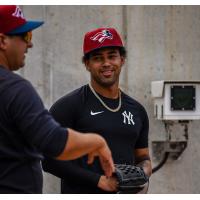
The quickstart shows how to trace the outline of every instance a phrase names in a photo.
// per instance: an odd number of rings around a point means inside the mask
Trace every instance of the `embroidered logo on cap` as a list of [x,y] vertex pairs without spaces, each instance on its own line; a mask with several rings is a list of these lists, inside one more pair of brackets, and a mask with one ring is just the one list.
[[11,15],[14,16],[15,16],[15,17],[24,19],[24,16],[22,11],[19,6],[16,6],[15,12]]
[[96,33],[93,37],[89,38],[94,41],[98,41],[99,43],[103,43],[105,39],[109,39],[112,40],[113,38],[113,36],[109,30],[101,30],[103,31]]

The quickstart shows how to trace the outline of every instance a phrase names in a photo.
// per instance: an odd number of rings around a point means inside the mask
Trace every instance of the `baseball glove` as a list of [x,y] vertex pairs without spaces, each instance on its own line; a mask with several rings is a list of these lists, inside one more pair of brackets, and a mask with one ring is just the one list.
[[146,175],[141,167],[139,167],[131,165],[120,164],[116,164],[115,167],[115,174],[119,184],[119,192],[117,193],[142,193],[144,192],[140,192],[143,188],[147,187],[146,191],[147,193],[148,187],[148,182],[149,178]]

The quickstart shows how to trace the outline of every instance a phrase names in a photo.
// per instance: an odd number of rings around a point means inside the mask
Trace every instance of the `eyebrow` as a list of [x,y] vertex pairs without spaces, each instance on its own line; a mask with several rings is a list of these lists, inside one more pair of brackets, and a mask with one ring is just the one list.
[[[93,57],[94,56],[102,55],[102,53],[98,52],[96,52],[90,55]],[[109,54],[114,54],[118,52],[116,50],[112,50],[107,53]]]

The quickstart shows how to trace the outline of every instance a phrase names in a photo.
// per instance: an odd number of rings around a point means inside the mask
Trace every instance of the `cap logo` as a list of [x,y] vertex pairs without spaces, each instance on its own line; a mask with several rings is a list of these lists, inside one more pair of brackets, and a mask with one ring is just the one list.
[[15,12],[11,15],[14,16],[15,16],[15,17],[24,19],[24,16],[22,11],[19,6],[16,6]]
[[112,40],[113,38],[113,36],[109,30],[102,30],[102,31],[97,33],[93,36],[90,38],[90,39],[94,41],[98,41],[99,43],[103,43],[105,39],[109,39]]

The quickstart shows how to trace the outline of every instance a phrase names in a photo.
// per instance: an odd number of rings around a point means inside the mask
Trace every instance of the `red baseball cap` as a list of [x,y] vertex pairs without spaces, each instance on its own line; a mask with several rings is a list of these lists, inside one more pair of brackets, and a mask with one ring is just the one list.
[[99,28],[89,32],[88,32],[85,34],[83,48],[83,53],[86,54],[94,50],[99,49],[105,47],[123,47],[123,44],[119,34],[117,32],[114,28]]
[[40,26],[45,22],[41,21],[27,21],[24,16],[22,11],[19,6],[13,5],[1,5],[0,8],[0,33],[11,34],[18,34],[27,32],[32,30]]

